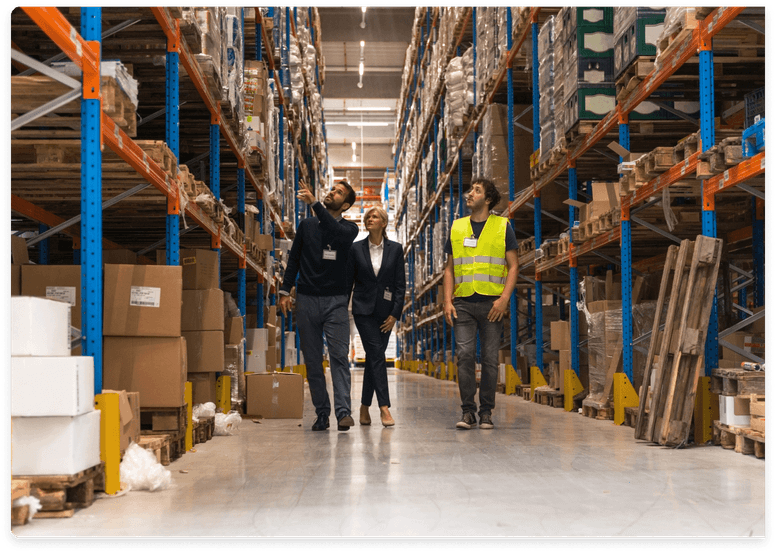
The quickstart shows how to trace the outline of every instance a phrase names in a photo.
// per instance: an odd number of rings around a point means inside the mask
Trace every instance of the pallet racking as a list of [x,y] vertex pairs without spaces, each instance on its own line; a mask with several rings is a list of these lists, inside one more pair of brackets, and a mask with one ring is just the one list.
[[[708,173],[708,155],[718,142],[716,136],[741,135],[741,123],[735,121],[747,94],[763,84],[762,11],[749,8],[707,8],[679,34],[655,66],[628,95],[619,95],[614,109],[595,124],[580,125],[576,133],[567,136],[566,150],[521,190],[515,190],[514,156],[510,156],[509,205],[502,215],[509,217],[518,235],[533,235],[535,251],[546,237],[568,232],[568,245],[551,258],[527,250],[521,258],[521,279],[528,287],[516,292],[512,302],[510,346],[514,368],[518,349],[530,342],[535,343],[536,365],[543,369],[544,338],[541,331],[543,291],[568,300],[573,380],[578,380],[580,351],[586,345],[580,341],[578,323],[579,267],[603,265],[620,266],[622,286],[623,370],[629,386],[634,377],[633,352],[649,335],[633,336],[633,277],[661,270],[666,246],[697,234],[725,238],[729,252],[728,287],[721,292],[727,309],[721,318],[732,323],[719,332],[716,300],[706,343],[705,378],[718,364],[719,344],[743,354],[743,350],[721,339],[763,317],[764,311],[754,312],[749,306],[764,307],[764,150],[716,174]],[[624,160],[600,149],[603,139],[613,140],[629,151],[648,152],[660,146],[672,146],[699,128],[694,148],[685,147],[687,155],[634,191],[621,190],[620,207],[610,220],[610,228],[580,243],[573,239],[579,209],[569,204],[567,219],[542,208],[542,192],[558,184],[568,188],[568,199],[574,202],[591,196],[580,184],[595,180],[619,180],[619,166]],[[415,276],[414,251],[428,249],[428,229],[436,220],[440,201],[447,202],[448,188],[451,213],[456,192],[451,182],[457,170],[458,217],[464,215],[461,203],[465,181],[461,150],[466,136],[477,133],[485,107],[482,103],[471,112],[463,139],[459,143],[452,168],[432,177],[439,184],[408,233],[409,299],[404,309],[401,350],[418,360],[418,349],[408,347],[408,343],[427,351],[447,350],[448,334],[454,355],[454,335],[439,315],[427,315],[424,307],[434,303],[434,289],[441,281],[441,272],[420,283]],[[513,29],[508,54],[499,61],[498,70],[485,93],[489,104],[503,92],[505,75],[508,121],[514,121],[515,85],[525,87],[517,94],[532,95],[534,149],[538,151],[538,85],[538,61],[537,38],[541,20],[558,9],[531,8]],[[655,94],[700,101],[700,121],[685,118],[666,124],[646,122],[629,123],[629,114]],[[663,228],[661,200],[664,192],[688,215],[672,233]],[[533,75],[526,81],[515,83],[514,65],[530,29]],[[396,155],[398,167],[408,165],[408,179],[418,181],[418,161],[426,150],[417,149],[414,160],[403,148],[400,135]],[[516,300],[522,293],[529,301],[526,315],[527,339],[521,342]],[[418,74],[422,74],[423,38],[434,33],[420,31],[412,59]],[[397,221],[406,216],[407,190],[398,201]],[[416,19],[416,26],[426,31],[433,25],[429,13]],[[711,438],[710,410],[705,417],[704,441]],[[412,98],[417,78],[413,79],[401,99]],[[509,124],[509,150],[514,152],[514,127]],[[438,119],[445,106],[437,100],[434,116]],[[735,265],[741,260],[750,262],[751,271]],[[742,228],[741,220],[752,220],[751,227]],[[469,14],[474,27],[477,7]],[[506,7],[508,19],[515,16],[513,9]],[[465,37],[476,45],[476,33]],[[407,105],[404,117],[405,125],[411,112]],[[564,302],[560,302],[561,319],[565,317]],[[429,135],[430,122],[420,135]],[[574,404],[566,400],[567,411]]]
[[[268,228],[274,239],[270,256],[275,256],[275,236],[290,238],[303,211],[298,203],[286,205],[284,192],[298,190],[300,179],[317,189],[324,181],[328,169],[323,118],[312,113],[314,92],[319,95],[324,74],[317,9],[310,8],[299,14],[295,8],[238,9],[242,56],[267,62],[278,109],[278,133],[268,138],[261,163],[273,163],[272,142],[279,153],[277,183],[259,174],[249,159],[236,115],[212,82],[212,75],[200,62],[187,40],[193,28],[183,25],[180,8],[72,8],[64,13],[55,8],[20,8],[12,13],[12,60],[22,76],[37,72],[74,90],[28,112],[11,108],[18,116],[12,124],[12,211],[25,217],[14,222],[13,229],[40,231],[28,244],[38,244],[40,263],[63,262],[67,254],[53,249],[49,241],[60,233],[73,237],[73,261],[82,266],[83,354],[95,357],[95,392],[102,392],[102,249],[146,245],[139,252],[141,262],[154,263],[143,255],[163,246],[167,264],[179,264],[180,240],[185,233],[188,247],[209,247],[219,252],[222,288],[235,290],[241,314],[246,315],[249,292],[257,307],[258,326],[263,326],[263,304],[266,297],[273,304],[278,278],[272,265],[262,263],[248,251],[244,237],[247,202],[255,201],[256,218],[262,230]],[[106,91],[100,80],[101,61],[115,59],[131,67],[139,83],[139,104],[142,110],[159,109],[140,118],[132,112],[130,122],[105,112]],[[281,85],[288,84],[290,38],[297,35],[297,21],[301,21],[316,51],[314,75],[303,68],[303,103],[294,105]],[[218,204],[236,206],[239,233],[229,234],[217,209],[211,214],[188,198],[178,162],[183,160],[204,179]],[[55,164],[35,153],[35,146],[53,139],[66,141]],[[82,80],[67,79],[47,63],[68,57],[83,72]],[[141,145],[149,138],[159,141],[162,135],[169,156],[155,161]],[[81,97],[78,116],[62,108]],[[68,147],[80,148],[80,158],[68,159]],[[14,76],[12,86],[13,101],[22,96]],[[286,170],[294,183],[282,189]],[[271,42],[267,27],[276,27],[276,40]],[[247,269],[256,276],[249,289]],[[285,163],[284,152],[295,154]],[[80,233],[71,227],[80,220]],[[207,178],[203,160],[208,160]]]

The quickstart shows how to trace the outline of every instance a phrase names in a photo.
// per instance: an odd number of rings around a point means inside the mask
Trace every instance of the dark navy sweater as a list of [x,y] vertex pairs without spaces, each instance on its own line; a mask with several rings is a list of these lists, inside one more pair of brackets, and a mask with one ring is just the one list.
[[[356,224],[344,219],[336,220],[319,201],[311,205],[316,216],[307,218],[300,222],[290,252],[281,290],[289,293],[296,284],[298,293],[315,296],[347,295],[351,291],[347,290],[345,274],[349,250],[359,231]],[[336,256],[336,259],[324,259],[324,253],[330,250],[337,254],[327,253],[326,257]]]

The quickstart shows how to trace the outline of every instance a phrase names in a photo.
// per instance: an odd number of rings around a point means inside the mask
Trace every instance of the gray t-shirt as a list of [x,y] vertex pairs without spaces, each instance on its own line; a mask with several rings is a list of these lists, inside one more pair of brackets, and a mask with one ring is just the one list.
[[[510,224],[507,224],[505,240],[506,240],[506,246],[505,251],[518,250],[518,242],[514,230]],[[482,295],[475,292],[471,296],[459,298],[465,301],[472,302],[491,301],[499,296]],[[487,221],[477,222],[470,220],[474,236],[478,239]],[[449,255],[453,254],[452,246],[450,236],[448,236],[444,251]]]

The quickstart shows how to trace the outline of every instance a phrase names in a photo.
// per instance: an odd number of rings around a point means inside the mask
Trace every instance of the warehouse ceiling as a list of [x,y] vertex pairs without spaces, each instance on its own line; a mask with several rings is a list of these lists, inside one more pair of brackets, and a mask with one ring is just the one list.
[[[394,8],[368,7],[364,13],[360,7],[347,8],[320,8],[322,48],[326,66],[326,75],[323,90],[323,103],[327,134],[330,165],[335,168],[335,176],[341,175],[341,169],[352,167],[379,168],[380,174],[393,165],[391,151],[396,134],[396,111],[400,93],[405,53],[410,40],[415,8]],[[358,87],[362,40],[364,41],[363,56],[364,69],[362,87]],[[356,162],[353,161],[352,143],[356,144]]]

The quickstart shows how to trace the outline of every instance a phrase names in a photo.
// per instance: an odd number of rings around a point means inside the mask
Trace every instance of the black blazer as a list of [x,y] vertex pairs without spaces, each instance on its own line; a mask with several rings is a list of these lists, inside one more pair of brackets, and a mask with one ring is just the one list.
[[[372,315],[381,321],[391,315],[398,319],[402,313],[406,286],[403,248],[401,244],[384,238],[384,244],[382,262],[379,272],[375,276],[369,250],[369,237],[360,241],[354,242],[349,252],[346,277],[346,283],[348,290],[352,290],[352,314],[357,315]],[[385,294],[386,290],[391,293],[391,300],[385,300]]]

